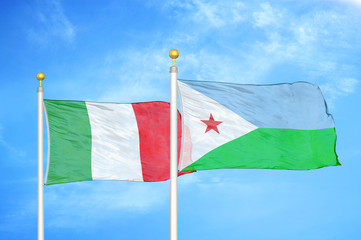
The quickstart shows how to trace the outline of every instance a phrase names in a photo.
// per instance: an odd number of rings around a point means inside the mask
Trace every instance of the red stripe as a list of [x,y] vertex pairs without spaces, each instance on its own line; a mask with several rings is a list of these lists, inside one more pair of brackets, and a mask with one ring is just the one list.
[[[147,102],[145,103],[134,103],[132,104],[135,114],[138,126],[139,133],[140,153],[143,176],[143,180],[146,182],[161,181],[168,180],[170,175],[170,104],[165,102]],[[178,163],[179,161],[179,157],[181,142],[181,117],[178,111]]]

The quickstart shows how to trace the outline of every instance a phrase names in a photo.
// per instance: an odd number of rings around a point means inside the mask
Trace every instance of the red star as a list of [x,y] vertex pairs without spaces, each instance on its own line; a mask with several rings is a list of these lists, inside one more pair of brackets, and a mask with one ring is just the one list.
[[209,120],[200,120],[207,125],[207,128],[205,132],[206,133],[211,130],[213,130],[217,132],[219,135],[219,132],[217,126],[218,125],[222,123],[222,121],[214,121],[214,119],[211,113],[210,116]]

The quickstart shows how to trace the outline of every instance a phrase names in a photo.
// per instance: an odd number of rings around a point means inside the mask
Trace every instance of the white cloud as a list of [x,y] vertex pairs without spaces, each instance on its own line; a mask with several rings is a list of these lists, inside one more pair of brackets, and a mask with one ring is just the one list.
[[35,27],[30,28],[28,32],[28,38],[32,41],[39,44],[44,45],[48,45],[54,39],[60,39],[68,43],[72,43],[75,38],[76,33],[75,28],[65,14],[60,0],[53,0],[44,2],[38,4],[38,8],[35,12],[38,23]]
[[195,0],[193,2],[197,10],[194,16],[193,20],[196,22],[203,22],[208,23],[212,26],[219,28],[224,26],[227,24],[238,23],[242,21],[242,16],[240,13],[243,9],[243,4],[239,2],[228,2],[229,6],[222,1],[222,7],[218,2],[213,3],[200,0]]
[[[178,8],[187,11],[187,14],[194,23],[202,24],[206,27],[220,28],[225,26],[229,24],[237,24],[244,21],[244,4],[239,1],[218,1],[196,0],[188,0],[184,1],[178,0],[171,1],[167,1],[165,5],[165,9]],[[182,17],[180,13],[179,17]]]
[[351,4],[358,7],[361,7],[361,0],[332,0],[330,1],[335,1],[348,4]]
[[341,92],[345,94],[351,94],[351,93],[355,92],[356,87],[359,81],[357,79],[351,78],[343,78],[345,79],[341,79],[337,84],[338,90],[339,88]]
[[[184,2],[172,1],[170,5],[180,7],[185,10],[182,17],[186,19],[192,18],[196,23],[203,22],[218,29],[216,35],[213,30],[206,27],[200,32],[193,32],[191,42],[186,41],[189,51],[180,55],[183,62],[179,61],[181,67],[180,78],[191,79],[210,80],[247,83],[263,83],[269,81],[271,77],[269,73],[276,68],[283,65],[290,66],[301,72],[304,78],[297,80],[310,81],[323,85],[336,79],[345,79],[345,75],[355,72],[355,68],[344,61],[338,51],[353,49],[361,43],[361,37],[355,24],[356,18],[345,11],[331,7],[326,10],[312,9],[300,15],[285,8],[278,7],[268,2],[262,3],[258,6],[240,3],[241,7],[238,12],[242,14],[242,21],[235,24],[235,34],[237,37],[237,31],[244,33],[247,28],[257,26],[256,30],[261,34],[259,40],[252,43],[245,48],[239,47],[237,43],[218,38],[226,32],[222,21],[227,22],[230,18],[223,19],[217,9],[226,9],[234,3],[208,3],[204,1],[188,1]],[[222,43],[211,49],[202,44],[204,39],[217,39],[213,42]],[[218,14],[213,24],[205,19],[216,12]],[[334,92],[342,92],[342,94],[335,94],[335,98],[346,96],[339,86]],[[271,81],[296,81],[291,77],[286,80],[281,76],[277,76],[277,80]],[[196,10],[198,22],[193,17]],[[193,28],[191,25],[186,31],[191,32]],[[242,42],[242,35],[239,35],[238,41]],[[254,18],[247,20],[247,14]],[[328,84],[329,87],[337,85]],[[190,10],[191,6],[195,10]],[[180,31],[180,35],[185,33]]]
[[[355,46],[361,37],[353,23],[355,19],[338,9],[331,8],[324,10],[312,9],[300,15],[282,7],[278,7],[268,2],[257,5],[253,3],[243,3],[239,1],[213,2],[202,0],[189,0],[183,1],[173,0],[162,4],[164,10],[178,15],[175,22],[177,28],[182,29],[185,25],[187,30],[181,30],[161,37],[164,43],[171,43],[179,47],[181,57],[177,60],[179,69],[179,78],[248,83],[263,83],[269,81],[269,73],[276,67],[286,64],[291,64],[302,71],[306,78],[301,80],[322,84],[337,77],[343,80],[345,74],[351,72],[344,70],[345,64],[338,58],[339,54],[330,52],[334,47],[350,49]],[[153,47],[134,51],[121,49],[109,54],[106,62],[113,73],[111,77],[117,76],[110,87],[106,82],[102,88],[106,91],[96,100],[109,101],[142,101],[155,100],[160,97],[167,100],[169,95],[168,88],[169,76],[164,69],[170,62],[168,56],[168,49],[160,47]],[[241,47],[243,35],[246,29],[253,29],[256,25],[256,31],[263,35],[258,40]],[[229,41],[222,36],[223,33],[228,34],[228,25],[233,25],[232,36],[237,36],[233,41]],[[203,42],[207,39],[212,39],[211,48]],[[157,45],[154,39],[150,46]],[[196,24],[189,24],[189,20]],[[153,85],[155,81],[157,86]]]
[[320,87],[325,96],[327,100],[328,105],[331,109],[335,108],[335,105],[337,98],[347,96],[355,92],[359,83],[359,80],[352,78],[340,78],[320,85]]
[[312,42],[316,40],[313,33],[313,29],[312,27],[303,25],[304,26],[298,26],[293,29],[293,32],[298,43],[302,45],[311,44],[312,44]]
[[[318,84],[325,84],[336,79],[345,79],[345,75],[349,75],[356,71],[355,67],[347,63],[343,58],[346,53],[340,54],[341,51],[360,50],[361,36],[356,26],[357,18],[348,12],[333,8],[326,10],[313,9],[301,15],[293,13],[286,9],[275,7],[269,3],[261,4],[262,11],[257,10],[253,15],[255,20],[255,25],[266,35],[266,40],[256,42],[250,49],[246,58],[248,72],[249,79],[259,79],[273,69],[283,64],[292,65],[300,70],[305,77],[304,81],[312,81]],[[334,96],[335,99],[341,96],[346,96],[344,91],[338,86],[334,92],[339,93]],[[355,81],[348,81],[353,87]],[[337,85],[327,84],[328,88]]]
[[[102,86],[98,87],[102,89],[101,94],[95,100],[109,102],[107,101],[126,102],[136,102],[160,100],[166,101],[169,100],[169,75],[167,66],[171,66],[171,60],[168,55],[168,50],[155,47],[152,48],[137,50],[132,49],[115,51],[106,56],[105,62],[105,66],[99,70],[100,75],[104,77],[104,81],[100,80]],[[107,79],[111,79],[111,81],[105,80]]]
[[[167,11],[179,14],[174,23],[177,34],[171,31],[168,36],[164,35],[157,36],[148,43],[150,47],[138,49],[122,49],[114,50],[104,57],[103,66],[97,66],[92,73],[92,77],[99,76],[98,86],[90,95],[94,101],[102,101],[133,102],[157,100],[169,101],[169,79],[168,68],[171,64],[168,54],[169,48],[163,47],[171,45],[180,49],[180,57],[177,61],[179,68],[178,78],[247,83],[264,83],[270,80],[269,72],[284,64],[291,65],[300,70],[305,77],[303,81],[312,81],[318,84],[324,84],[337,78],[344,79],[352,70],[344,68],[347,64],[340,59],[338,53],[333,53],[332,49],[351,49],[361,43],[361,37],[354,23],[354,18],[339,10],[331,8],[324,10],[312,9],[300,15],[288,9],[279,7],[267,2],[254,6],[258,3],[243,3],[238,1],[214,2],[199,0],[190,0],[182,1],[174,0],[159,4]],[[258,33],[260,37],[255,37],[256,41],[248,43],[245,47],[243,39],[249,29]],[[235,39],[229,40],[222,34],[230,34]],[[232,25],[232,34],[229,33],[228,25]],[[272,81],[285,81],[281,75],[281,80],[277,79]],[[213,41],[209,45],[206,41]],[[288,81],[294,81],[291,77]],[[338,97],[346,95],[338,94]]]
[[263,3],[260,5],[262,9],[262,11],[257,11],[253,13],[254,21],[254,25],[258,27],[264,27],[270,25],[279,25],[283,19],[283,17],[282,13],[278,10],[274,8],[267,2],[268,3]]

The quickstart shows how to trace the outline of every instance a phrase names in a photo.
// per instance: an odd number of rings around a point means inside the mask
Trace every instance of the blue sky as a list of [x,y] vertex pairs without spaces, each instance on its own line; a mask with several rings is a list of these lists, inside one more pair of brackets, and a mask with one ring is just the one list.
[[[0,62],[2,79],[0,83],[0,233],[0,239],[36,239],[37,213],[37,120],[36,72],[43,71],[47,77],[43,82],[45,98],[121,102],[134,102],[158,100],[169,101],[169,67],[172,63],[167,52],[176,47],[180,53],[177,63],[179,70],[178,77],[182,79],[264,84],[285,82],[308,81],[320,85],[335,121],[338,138],[337,151],[342,166],[307,171],[257,170],[215,170],[199,172],[179,178],[179,239],[250,239],[254,240],[361,239],[361,178],[359,172],[361,168],[361,83],[361,0],[251,1],[224,0],[220,1],[193,0],[147,1],[46,1],[18,1],[0,2],[0,23],[2,35],[0,39]],[[150,183],[97,181],[45,186],[45,239],[169,239],[169,182]]]

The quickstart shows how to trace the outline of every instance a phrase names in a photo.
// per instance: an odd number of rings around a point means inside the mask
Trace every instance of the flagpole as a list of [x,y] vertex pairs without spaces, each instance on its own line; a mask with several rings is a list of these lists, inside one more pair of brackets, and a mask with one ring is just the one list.
[[177,196],[177,178],[178,172],[177,149],[177,86],[177,74],[178,70],[175,64],[175,59],[179,56],[179,52],[175,49],[173,49],[169,52],[169,56],[173,59],[173,66],[170,67],[170,82],[171,87],[170,96],[171,94],[170,103],[170,240],[177,240],[178,235],[177,226],[178,228]]
[[37,89],[38,101],[38,240],[44,240],[44,174],[43,170],[44,164],[43,166],[44,161],[43,144],[43,107],[43,94],[44,90],[41,85],[43,79],[44,81],[45,75],[41,72],[39,72],[36,77],[40,81],[40,85]]

